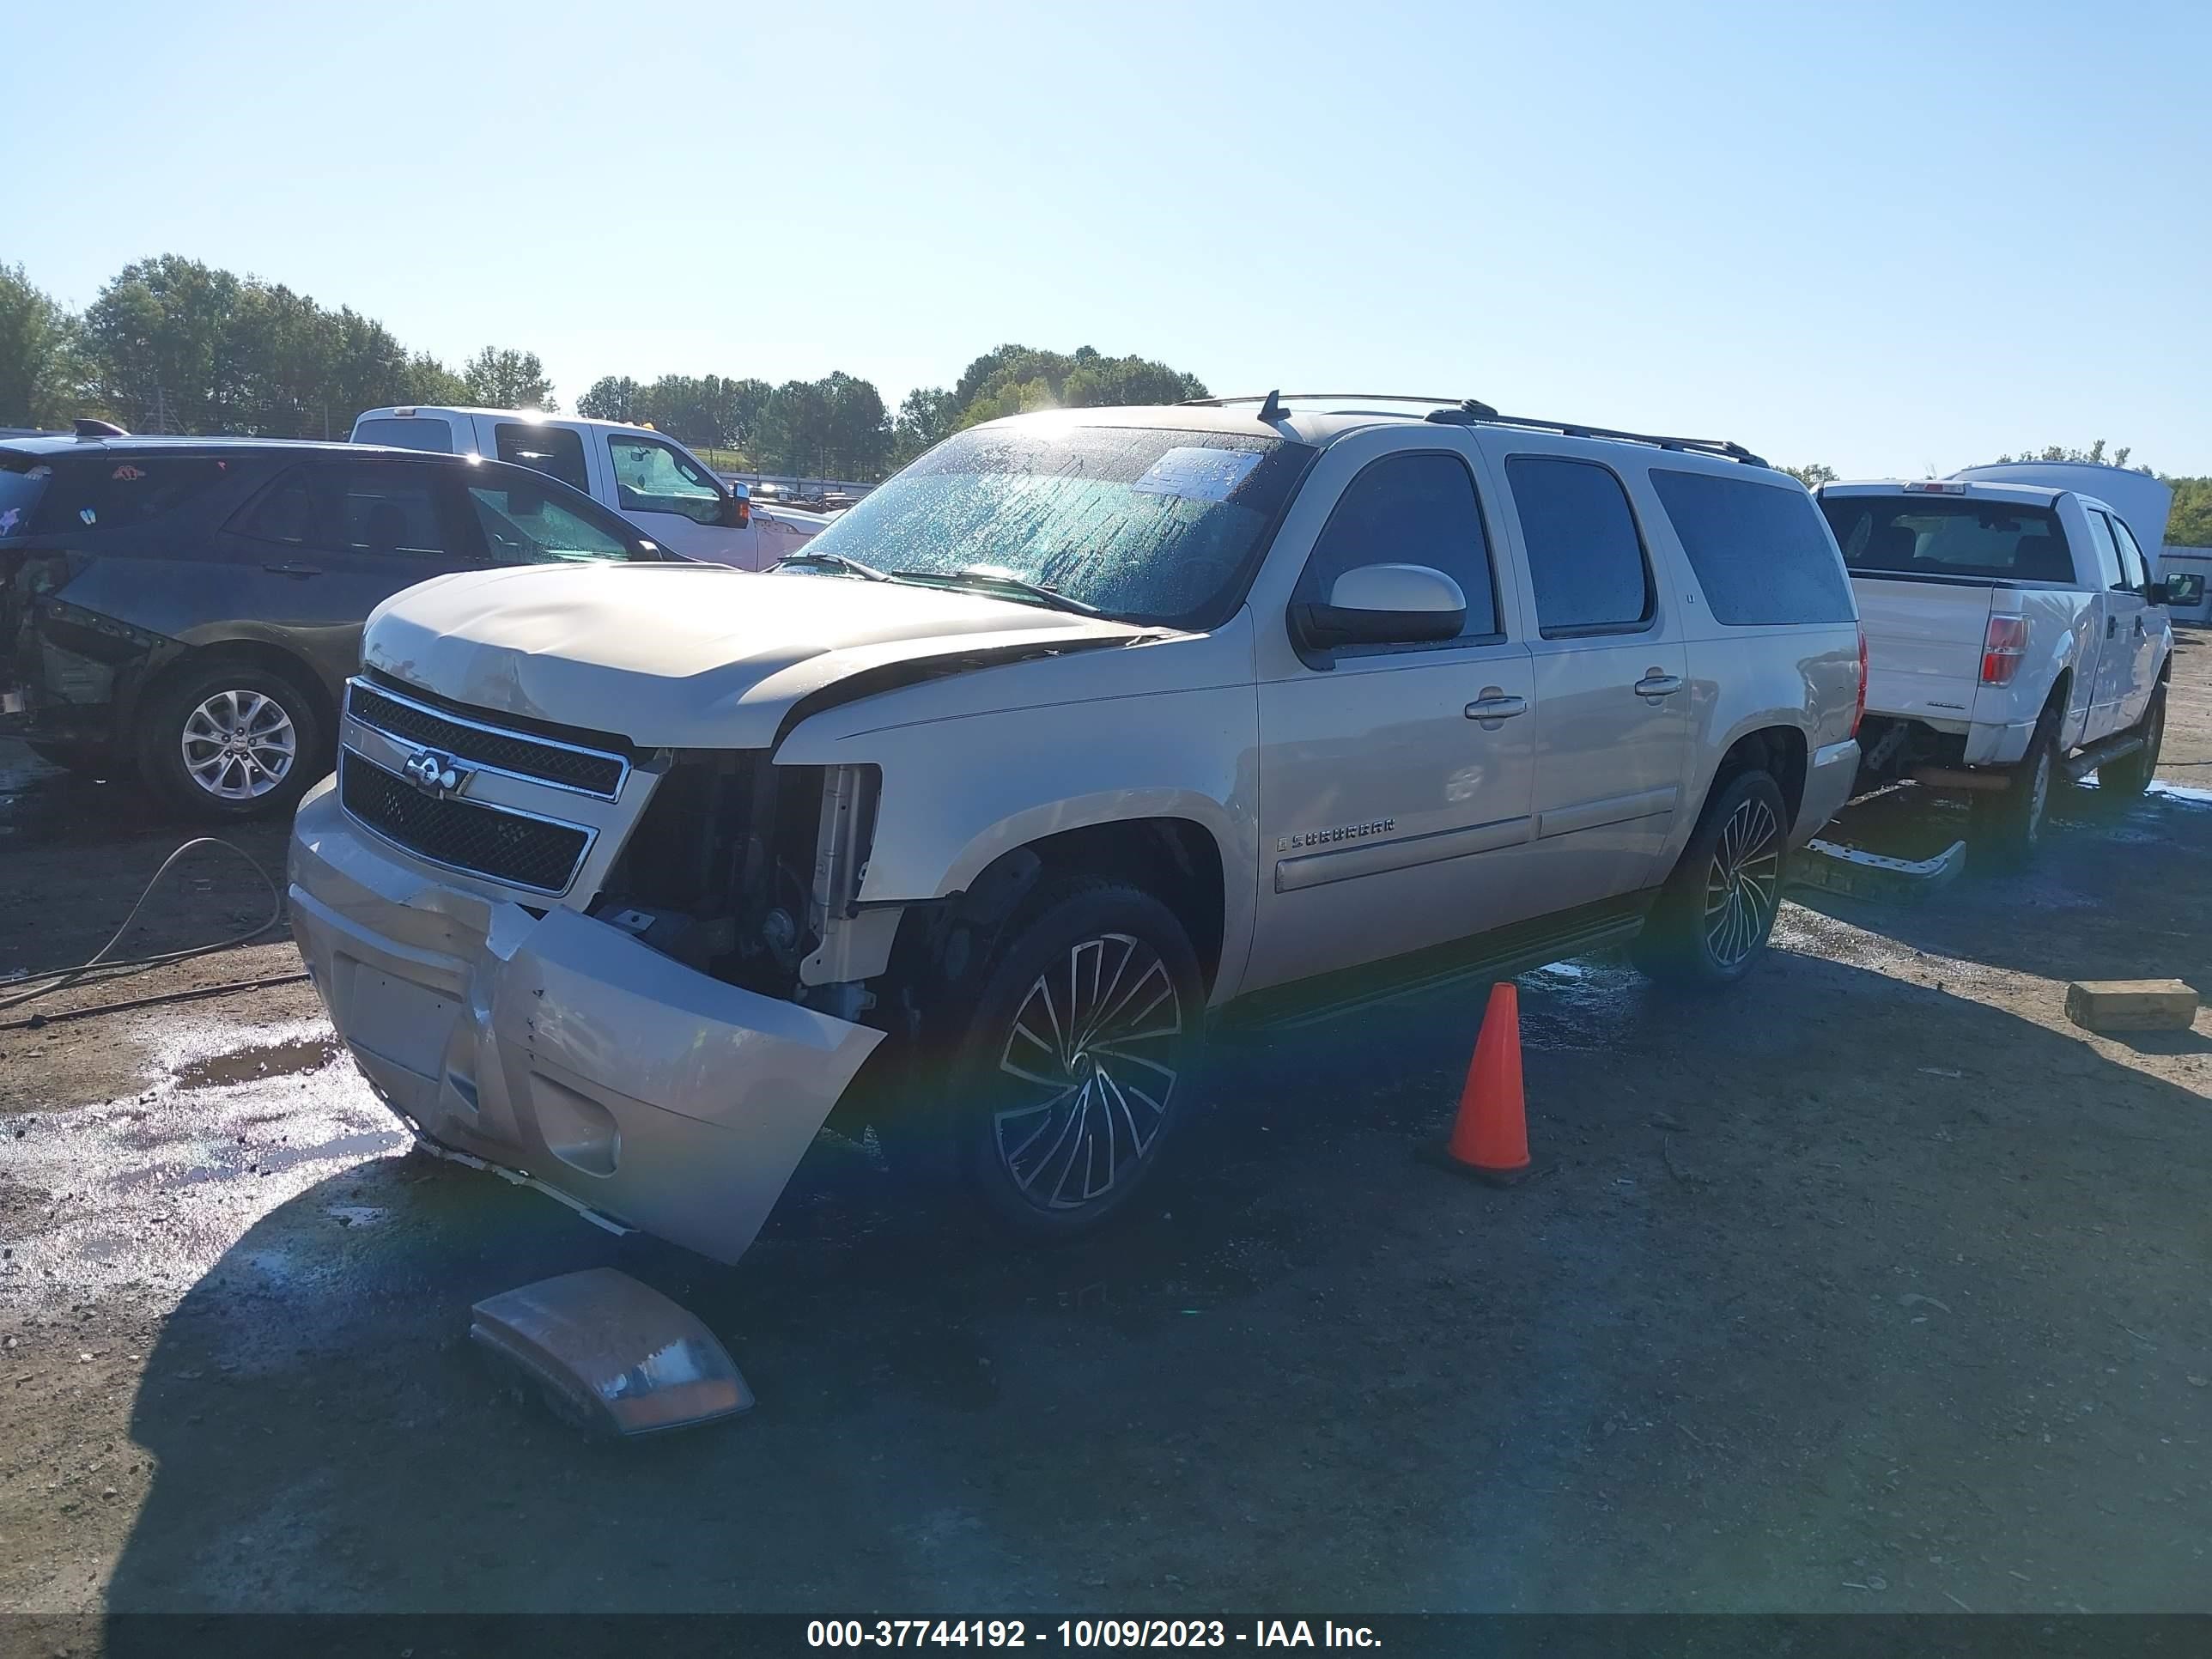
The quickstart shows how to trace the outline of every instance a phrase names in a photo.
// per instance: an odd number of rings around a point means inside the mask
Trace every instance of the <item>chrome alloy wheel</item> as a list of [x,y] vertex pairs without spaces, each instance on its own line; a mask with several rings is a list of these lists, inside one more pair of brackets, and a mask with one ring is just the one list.
[[1758,946],[1778,905],[1781,863],[1780,825],[1765,801],[1748,798],[1738,805],[1722,830],[1708,873],[1704,919],[1705,939],[1717,965],[1731,970],[1744,962]]
[[180,744],[185,770],[200,787],[221,800],[257,799],[282,785],[297,759],[297,736],[292,719],[282,706],[264,694],[246,690],[230,690],[212,694],[191,711],[183,726]]
[[1176,1085],[1183,1021],[1173,981],[1161,957],[1142,940],[1117,932],[1080,941],[1033,982],[1016,1012],[998,1064],[1010,1100],[993,1112],[994,1140],[1015,1188],[1039,1208],[1069,1212],[1101,1200],[1149,1154],[1166,1119]]

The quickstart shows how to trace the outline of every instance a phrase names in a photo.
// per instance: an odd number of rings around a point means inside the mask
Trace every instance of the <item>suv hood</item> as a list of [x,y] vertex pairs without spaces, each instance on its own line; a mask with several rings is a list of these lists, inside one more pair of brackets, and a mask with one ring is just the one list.
[[393,596],[369,616],[363,641],[363,664],[447,699],[477,708],[623,735],[642,747],[751,749],[771,747],[787,714],[801,700],[864,674],[854,695],[895,685],[908,665],[921,676],[1152,637],[1136,627],[975,594],[823,575],[756,574],[708,566],[606,564],[511,568],[438,577]]

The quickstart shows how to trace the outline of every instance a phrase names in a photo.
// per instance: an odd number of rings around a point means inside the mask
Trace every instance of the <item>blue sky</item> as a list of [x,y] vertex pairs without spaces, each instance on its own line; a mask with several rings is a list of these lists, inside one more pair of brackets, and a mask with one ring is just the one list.
[[1003,341],[1159,356],[1228,392],[1298,387],[1474,394],[1510,411],[1737,438],[1782,461],[1824,460],[1848,475],[1948,470],[2023,445],[2111,439],[2163,471],[2212,472],[2212,6],[2178,4],[1392,4],[899,6],[651,3],[216,5],[115,0],[96,6],[12,6],[5,28],[11,161],[0,179],[0,257],[76,306],[130,258],[175,251],[354,306],[451,362],[489,342],[538,350],[567,404],[602,373],[869,376],[891,401]]

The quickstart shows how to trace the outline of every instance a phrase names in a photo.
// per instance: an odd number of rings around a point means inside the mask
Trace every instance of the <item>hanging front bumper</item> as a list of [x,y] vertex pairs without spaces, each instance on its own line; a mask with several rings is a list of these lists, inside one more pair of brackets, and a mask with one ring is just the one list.
[[301,804],[289,857],[292,928],[336,1030],[380,1097],[432,1141],[536,1178],[589,1209],[728,1262],[750,1246],[816,1134],[883,1033],[719,981],[649,949],[623,932],[562,907],[533,911],[449,884],[354,827],[327,782]]

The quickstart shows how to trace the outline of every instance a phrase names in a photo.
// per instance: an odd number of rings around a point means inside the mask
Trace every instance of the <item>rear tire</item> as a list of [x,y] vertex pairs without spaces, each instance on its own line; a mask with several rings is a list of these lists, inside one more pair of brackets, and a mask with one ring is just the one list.
[[2099,768],[2100,789],[2120,797],[2139,797],[2146,792],[2154,775],[2160,751],[2166,720],[2166,689],[2163,682],[2155,687],[2136,732],[2145,738],[2143,747],[2132,754]]
[[1011,1231],[1032,1239],[1070,1238],[1092,1231],[1124,1208],[1158,1164],[1160,1151],[1186,1109],[1204,1011],[1203,978],[1186,932],[1169,908],[1142,890],[1123,883],[1084,878],[1049,885],[1025,908],[984,975],[950,1070],[948,1102],[964,1170],[987,1210]]
[[2027,863],[2040,848],[2047,823],[2050,797],[2057,778],[2057,710],[2046,708],[2039,719],[2022,760],[2009,770],[2010,786],[2002,791],[1977,793],[1970,806],[1969,830],[1974,848],[2005,868]]
[[1717,988],[1742,978],[1764,950],[1778,910],[1787,860],[1788,810],[1778,783],[1765,770],[1748,770],[1732,776],[1710,798],[1700,820],[1631,952],[1638,966],[1656,980],[1690,988]]
[[179,673],[155,685],[139,711],[138,766],[148,787],[185,815],[205,820],[234,820],[289,813],[324,769],[323,726],[314,701],[301,686],[283,676],[242,663],[217,661]]

